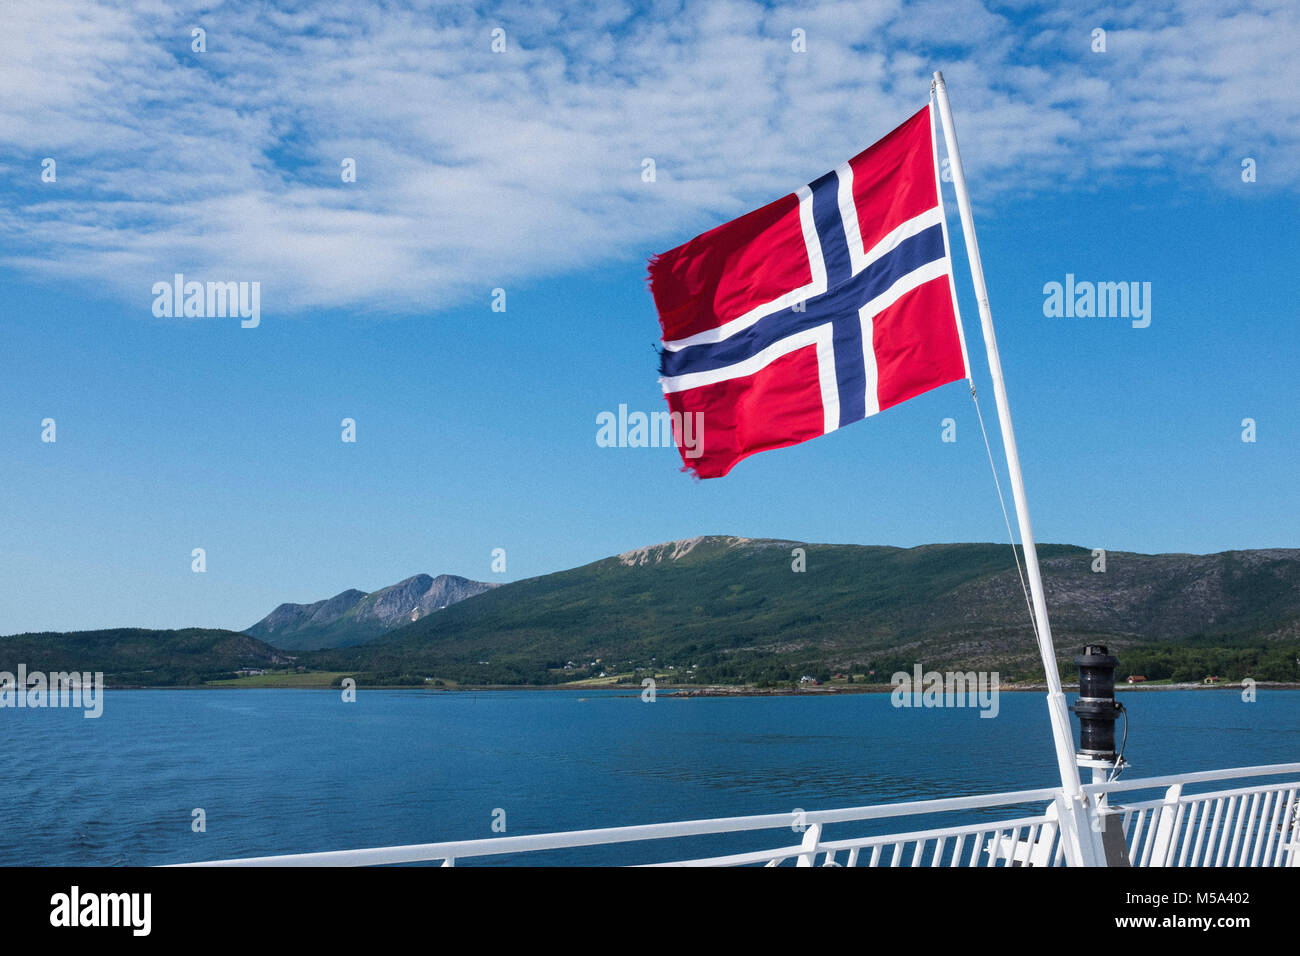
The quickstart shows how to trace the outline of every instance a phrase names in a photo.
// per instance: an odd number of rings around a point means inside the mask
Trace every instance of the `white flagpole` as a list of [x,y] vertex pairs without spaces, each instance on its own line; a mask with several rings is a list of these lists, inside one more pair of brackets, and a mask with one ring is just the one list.
[[1039,566],[1016,444],[966,184],[945,84],[941,72],[934,72],[934,87],[941,118],[986,348],[1033,604],[1038,642],[1049,690],[1047,699],[1060,775],[1066,800],[1065,817],[1061,820],[1063,837],[1072,830],[1066,844],[1067,862],[1073,865],[1105,865],[1097,855],[1099,848],[1080,822],[1084,818],[1080,777],[1074,751],[1073,731],[1059,677]]

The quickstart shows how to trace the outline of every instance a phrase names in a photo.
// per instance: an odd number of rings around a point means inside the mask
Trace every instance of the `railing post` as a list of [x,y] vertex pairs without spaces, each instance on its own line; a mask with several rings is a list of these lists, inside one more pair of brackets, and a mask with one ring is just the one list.
[[1104,798],[1097,794],[1091,795],[1084,793],[1073,798],[1059,790],[1055,799],[1059,830],[1059,838],[1067,866],[1103,867],[1108,865],[1103,843],[1104,823]]
[[1161,809],[1150,857],[1149,866],[1164,867],[1168,865],[1168,861],[1176,836],[1175,830],[1182,791],[1182,784],[1175,784],[1167,790]]
[[801,854],[795,866],[800,867],[813,867],[820,838],[822,828],[821,824],[813,824],[805,831],[801,845]]
[[1082,866],[1105,867],[1119,864],[1112,861],[1112,854],[1107,852],[1106,841],[1107,828],[1111,825],[1112,815],[1105,794],[1093,794],[1080,797],[1082,805],[1079,809],[1079,818],[1087,828],[1080,827],[1079,832]]
[[1280,845],[1283,851],[1283,867],[1290,868],[1300,868],[1300,802],[1290,803],[1295,790],[1286,790],[1284,799],[1288,802],[1283,815],[1282,831],[1280,838]]

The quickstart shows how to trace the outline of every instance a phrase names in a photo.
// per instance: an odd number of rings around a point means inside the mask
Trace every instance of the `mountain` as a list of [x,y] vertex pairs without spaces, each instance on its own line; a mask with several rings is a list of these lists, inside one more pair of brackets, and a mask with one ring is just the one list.
[[355,589],[347,590],[331,598],[309,604],[284,603],[244,632],[282,649],[295,650],[340,647],[363,643],[374,639],[393,629],[424,618],[434,612],[497,586],[452,575],[431,576],[419,574],[369,594]]
[[14,675],[21,662],[31,672],[103,672],[108,685],[176,686],[199,685],[207,681],[233,677],[240,668],[261,669],[289,665],[289,660],[265,643],[242,633],[213,629],[156,630],[127,628],[63,633],[26,633],[0,638],[0,670]]
[[[696,683],[783,683],[809,676],[876,671],[877,682],[919,663],[926,669],[997,670],[1004,681],[1041,678],[1042,672],[1017,571],[1007,544],[937,544],[906,549],[708,536],[640,548],[583,566],[495,587],[459,578],[420,575],[368,595],[354,590],[312,605],[283,605],[247,633],[200,629],[165,631],[126,629],[0,637],[0,670],[103,670],[109,683],[180,687],[226,677],[245,667],[355,674],[360,683],[424,683],[425,676],[470,684],[554,684],[606,673],[638,686],[643,674]],[[1124,674],[1193,681],[1212,673],[1227,679],[1298,680],[1300,652],[1300,550],[1233,551],[1210,555],[1106,553],[1105,572],[1093,572],[1093,552],[1069,545],[1041,545],[1039,550],[1059,661],[1068,679],[1075,673],[1070,661],[1084,643],[1103,642],[1119,653]],[[352,640],[370,634],[369,643],[284,654],[276,648],[324,640]]]
[[[310,654],[312,666],[374,675],[434,676],[475,683],[546,683],[640,667],[694,674],[710,681],[782,681],[813,670],[885,670],[952,665],[1029,678],[1042,673],[1020,583],[1008,544],[937,544],[908,549],[707,536],[642,548],[566,571],[503,585],[474,599],[391,631],[368,645]],[[1105,572],[1094,572],[1092,551],[1069,545],[1041,545],[1039,550],[1056,645],[1066,666],[1086,641],[1154,653],[1174,647],[1252,648],[1284,662],[1284,643],[1300,639],[1300,550],[1231,551],[1213,555],[1106,553]],[[807,570],[795,571],[800,548]]]

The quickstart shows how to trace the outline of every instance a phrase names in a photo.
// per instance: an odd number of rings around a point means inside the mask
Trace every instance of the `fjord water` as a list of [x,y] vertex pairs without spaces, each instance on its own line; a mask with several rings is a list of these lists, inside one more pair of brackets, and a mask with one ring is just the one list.
[[[151,864],[491,837],[495,810],[503,810],[507,835],[761,813],[777,813],[1051,786],[1056,773],[1042,693],[1002,693],[997,718],[981,718],[977,709],[895,709],[888,694],[794,697],[682,699],[663,693],[647,704],[635,692],[545,691],[450,692],[362,689],[350,704],[336,691],[282,690],[108,691],[101,719],[84,719],[79,710],[0,710],[0,744],[6,759],[6,789],[0,812],[8,865]],[[1121,694],[1131,714],[1128,777],[1300,761],[1300,692],[1263,690],[1248,704],[1235,689],[1197,691],[1147,691]],[[777,830],[718,839],[705,849],[676,841],[573,850],[523,858],[532,863],[627,863],[799,843],[798,834]],[[206,815],[206,833],[191,829],[197,807]]]

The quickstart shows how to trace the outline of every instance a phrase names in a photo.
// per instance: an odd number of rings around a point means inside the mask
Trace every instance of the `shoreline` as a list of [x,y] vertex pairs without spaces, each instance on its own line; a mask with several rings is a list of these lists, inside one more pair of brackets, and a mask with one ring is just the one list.
[[[869,685],[861,688],[838,686],[807,688],[765,688],[714,686],[698,688],[685,688],[673,695],[681,697],[792,696],[835,696],[866,693],[893,693],[896,689],[894,685]],[[1116,692],[1150,692],[1196,690],[1208,691],[1223,690],[1241,690],[1244,686],[1239,682],[1222,682],[1210,685],[1199,683],[1151,684],[1115,686]],[[998,693],[1047,693],[1047,683],[1029,684],[1019,683],[1010,685],[999,685]],[[1263,682],[1254,683],[1255,689],[1300,690],[1300,682]],[[1062,688],[1065,692],[1078,692],[1078,682],[1064,684]]]
[[[809,697],[869,694],[891,694],[897,689],[893,684],[843,685],[837,684],[814,687],[779,687],[765,688],[747,685],[661,685],[655,689],[658,695],[685,699],[729,697]],[[448,693],[516,691],[567,691],[604,692],[621,691],[627,696],[640,696],[642,688],[635,684],[584,686],[562,685],[462,685],[455,687],[433,687],[427,684],[394,685],[388,684],[356,684],[356,690],[425,690],[431,693]],[[285,683],[248,686],[207,684],[179,686],[135,685],[105,685],[104,691],[164,691],[189,690],[224,691],[269,690],[342,691],[339,687],[326,685],[312,686]],[[1242,682],[1224,682],[1208,685],[1201,683],[1146,683],[1138,685],[1116,685],[1116,693],[1132,693],[1193,690],[1207,691],[1244,689]],[[998,686],[998,693],[1045,693],[1048,689],[1046,683],[1017,683]],[[1256,681],[1254,687],[1259,690],[1300,690],[1300,682]],[[1065,692],[1078,692],[1078,682],[1063,684]]]

